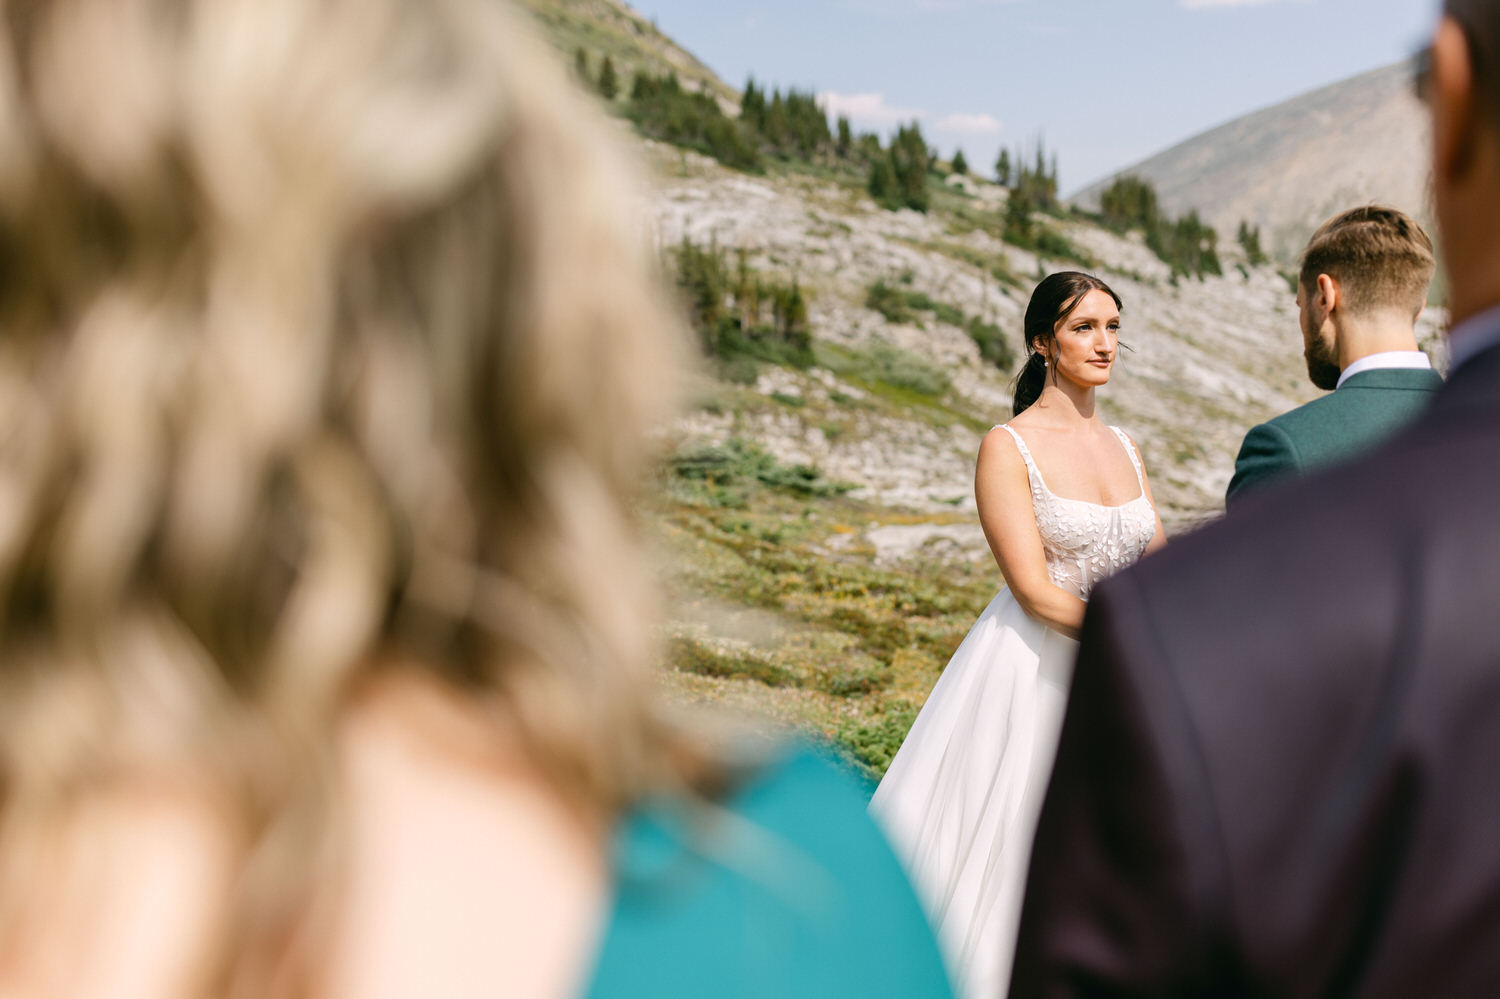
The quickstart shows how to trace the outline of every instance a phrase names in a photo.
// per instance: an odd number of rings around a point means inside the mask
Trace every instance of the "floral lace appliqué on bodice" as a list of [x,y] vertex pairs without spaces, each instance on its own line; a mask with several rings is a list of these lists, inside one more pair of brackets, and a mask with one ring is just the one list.
[[1050,579],[1058,586],[1085,599],[1094,584],[1140,559],[1155,532],[1155,511],[1146,496],[1140,462],[1127,436],[1117,427],[1110,428],[1121,441],[1135,469],[1140,493],[1135,499],[1114,507],[1056,496],[1045,484],[1023,438],[1007,425],[1002,425],[1015,441],[1026,466],[1038,528],[1044,549]]

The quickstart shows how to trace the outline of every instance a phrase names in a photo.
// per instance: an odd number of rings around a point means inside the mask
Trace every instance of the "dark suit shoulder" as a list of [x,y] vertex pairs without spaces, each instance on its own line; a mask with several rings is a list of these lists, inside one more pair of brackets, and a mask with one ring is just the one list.
[[[1487,891],[1500,891],[1500,863],[1484,835],[1452,833],[1500,820],[1500,805],[1478,804],[1500,762],[1500,674],[1496,670],[1500,631],[1492,595],[1500,590],[1500,525],[1491,511],[1500,487],[1500,458],[1500,410],[1487,419],[1425,419],[1360,459],[1313,475],[1170,545],[1095,591],[1099,599],[1139,619],[1129,631],[1151,637],[1121,641],[1112,664],[1147,688],[1181,698],[1176,717],[1206,774],[1193,783],[1211,789],[1246,965],[1269,970],[1278,954],[1315,939],[1332,962],[1341,944],[1329,927],[1354,925],[1362,913],[1395,908],[1412,918],[1411,934],[1468,918],[1461,899],[1435,919],[1420,900],[1379,896],[1389,872],[1425,866],[1445,878],[1467,869]],[[1309,845],[1325,835],[1340,845],[1347,869],[1336,875]],[[1261,980],[1269,994],[1295,993],[1296,980]],[[1411,829],[1410,839],[1380,839],[1396,829]],[[1305,968],[1308,983],[1333,969]],[[1500,947],[1500,920],[1493,921],[1491,941]],[[1369,834],[1347,828],[1356,814]],[[1193,791],[1174,782],[1171,795]]]
[[1039,826],[1017,960],[1019,995],[1176,994],[1357,995],[1364,999],[1491,994],[1500,978],[1500,855],[1492,845],[1500,814],[1494,776],[1500,765],[1500,618],[1493,609],[1500,576],[1500,359],[1500,348],[1460,369],[1422,417],[1361,457],[1314,474],[1169,545],[1092,591],[1053,780]]

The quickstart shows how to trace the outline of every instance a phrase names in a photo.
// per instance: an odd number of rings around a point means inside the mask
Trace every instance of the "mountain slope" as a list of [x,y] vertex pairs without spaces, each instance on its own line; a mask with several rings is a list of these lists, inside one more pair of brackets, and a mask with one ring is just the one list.
[[[974,459],[983,434],[1010,415],[1013,371],[983,354],[970,322],[991,323],[1018,358],[1026,301],[1037,276],[1078,266],[1005,241],[1010,191],[976,178],[927,176],[928,212],[883,210],[871,199],[863,169],[835,160],[791,162],[766,154],[763,174],[742,173],[696,153],[634,135],[620,124],[653,178],[644,205],[656,244],[669,264],[687,242],[748,268],[744,284],[794,286],[805,296],[811,363],[779,363],[765,355],[735,356],[735,366],[706,358],[688,390],[691,405],[660,436],[669,458],[652,516],[668,587],[666,690],[675,699],[716,705],[831,737],[874,775],[883,770],[951,653],[1002,581],[980,528],[973,490]],[[1233,240],[1221,240],[1222,274],[1188,279],[1161,261],[1136,233],[1119,235],[1066,208],[1031,219],[1070,246],[1124,298],[1124,352],[1099,400],[1101,416],[1131,433],[1145,457],[1154,496],[1170,536],[1218,514],[1238,445],[1248,427],[1310,398],[1292,292],[1273,266],[1252,266]],[[605,0],[529,0],[567,60],[581,43],[594,61],[609,50],[629,80],[630,59],[692,59],[619,4]],[[881,309],[892,290],[909,308]],[[1441,317],[1431,312],[1421,328],[1431,338]],[[622,96],[610,106],[618,116],[629,104]]]
[[[1340,209],[1377,200],[1426,219],[1427,128],[1422,108],[1411,92],[1410,63],[1402,62],[1354,77],[1236,119],[1176,145],[1120,172],[1142,176],[1154,182],[1163,206],[1174,214],[1195,208],[1227,238],[1243,219],[1261,227],[1265,248],[1283,260],[1294,259],[1317,224]],[[1075,196],[1079,203],[1093,205],[1113,177],[1090,186]]]
[[660,31],[655,24],[618,0],[518,0],[518,4],[534,16],[548,40],[570,58],[579,47],[584,48],[597,72],[597,60],[608,54],[627,83],[637,70],[644,69],[654,74],[674,71],[690,89],[704,89],[720,98],[721,102],[734,105],[738,103],[738,92],[718,77],[714,72]]

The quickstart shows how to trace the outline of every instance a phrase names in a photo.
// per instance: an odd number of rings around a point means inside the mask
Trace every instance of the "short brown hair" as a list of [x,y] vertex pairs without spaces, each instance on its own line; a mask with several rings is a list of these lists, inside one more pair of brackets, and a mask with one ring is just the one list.
[[1322,224],[1309,241],[1301,262],[1300,281],[1304,288],[1311,288],[1322,273],[1338,281],[1350,312],[1363,313],[1385,308],[1398,308],[1416,313],[1423,307],[1435,268],[1433,245],[1428,235],[1414,219],[1397,209],[1372,204],[1344,211]]

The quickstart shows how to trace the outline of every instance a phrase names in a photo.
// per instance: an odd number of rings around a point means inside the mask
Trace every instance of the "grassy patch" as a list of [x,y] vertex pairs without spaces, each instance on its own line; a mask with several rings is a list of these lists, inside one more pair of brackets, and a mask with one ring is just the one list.
[[915,705],[901,703],[893,706],[880,716],[872,720],[852,719],[837,727],[834,743],[876,778],[884,774],[914,722],[918,709]]
[[876,565],[873,550],[849,538],[874,522],[930,522],[930,515],[895,516],[892,511],[835,495],[815,499],[753,479],[744,485],[739,507],[724,506],[689,490],[671,489],[661,498],[656,519],[670,554],[671,590],[684,600],[755,609],[784,624],[758,648],[743,648],[684,637],[669,642],[668,663],[677,673],[717,678],[715,682],[743,685],[743,695],[817,739],[825,739],[865,775],[877,779],[884,771],[933,682],[997,586],[995,575],[963,564],[934,563],[917,570]]
[[818,362],[871,391],[903,404],[927,405],[945,395],[951,387],[951,380],[946,372],[919,355],[882,343],[876,343],[861,351],[818,344],[817,354]]
[[671,477],[677,494],[689,500],[715,506],[735,508],[744,506],[751,491],[757,487],[780,489],[808,497],[824,497],[847,492],[853,486],[828,480],[814,465],[784,465],[758,445],[733,437],[723,444],[687,450],[676,455],[669,462]]
[[923,240],[901,239],[905,244],[917,249],[942,255],[977,268],[1002,284],[1012,288],[1023,289],[1026,283],[1012,271],[1004,254],[988,252],[963,243],[946,240]]
[[678,637],[671,641],[666,652],[673,667],[679,670],[706,676],[753,680],[772,687],[788,686],[794,683],[794,673],[762,656],[725,650],[695,639]]
[[[980,350],[981,356],[1003,370],[1010,370],[1015,360],[1011,347],[996,324],[987,322],[976,316],[970,317],[953,304],[934,300],[924,292],[900,286],[907,280],[904,275],[899,284],[890,284],[883,280],[877,280],[868,286],[865,305],[895,323],[913,322],[918,313],[929,313],[941,322],[961,328],[970,335]],[[930,392],[906,376],[895,380],[882,372],[875,377],[888,383],[935,395],[942,392]],[[890,365],[891,359],[883,358],[877,360],[881,365]],[[903,371],[910,366],[903,362],[900,366]]]

